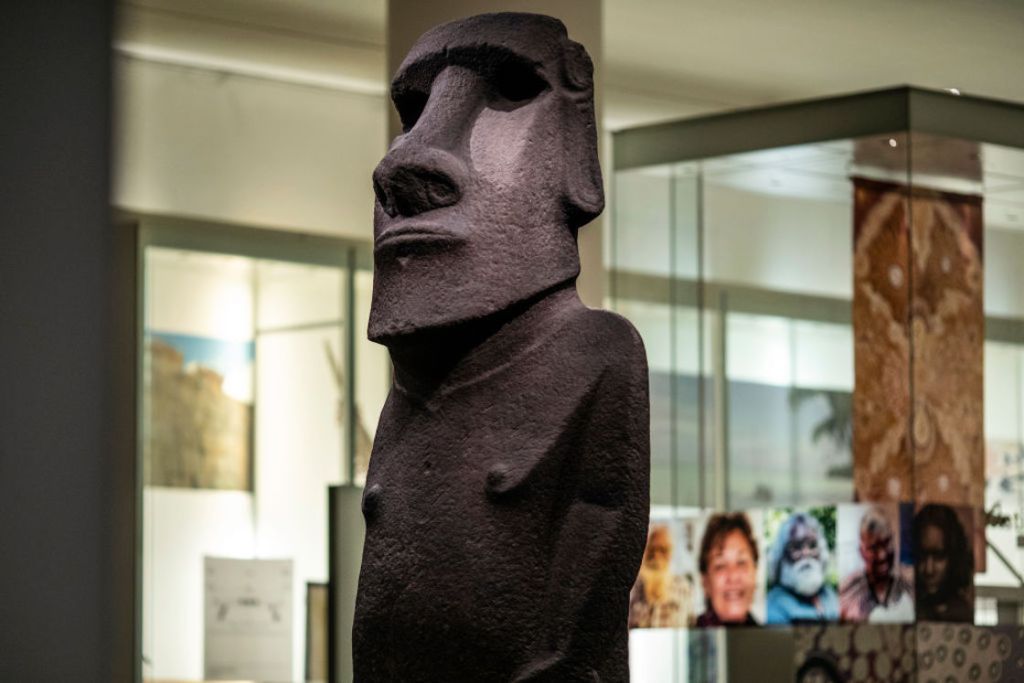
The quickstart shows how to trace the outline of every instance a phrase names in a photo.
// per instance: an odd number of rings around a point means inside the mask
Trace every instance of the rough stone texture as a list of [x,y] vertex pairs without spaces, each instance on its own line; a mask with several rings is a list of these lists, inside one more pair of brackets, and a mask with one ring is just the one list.
[[367,528],[353,636],[356,681],[627,681],[627,598],[642,558],[648,518],[649,426],[646,360],[638,334],[621,316],[584,307],[574,289],[579,266],[575,232],[604,208],[594,122],[591,63],[583,47],[569,40],[560,21],[536,15],[492,13],[433,28],[417,42],[395,76],[391,92],[405,128],[375,172],[375,280],[368,336],[388,346],[395,366],[395,379],[378,427],[363,500]]

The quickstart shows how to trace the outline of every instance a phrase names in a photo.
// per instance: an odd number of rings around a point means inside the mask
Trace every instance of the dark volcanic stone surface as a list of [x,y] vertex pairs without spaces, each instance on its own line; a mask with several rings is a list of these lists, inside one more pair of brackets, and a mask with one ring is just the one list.
[[579,267],[575,232],[603,208],[593,121],[591,61],[556,20],[535,15],[498,14],[474,17],[431,30],[414,46],[395,79],[392,93],[406,126],[375,173],[375,284],[369,336],[389,346],[396,376],[379,423],[363,499],[367,530],[353,632],[356,681],[628,681],[627,628],[628,595],[643,555],[648,515],[649,427],[646,359],[640,337],[623,317],[584,307],[574,289]]

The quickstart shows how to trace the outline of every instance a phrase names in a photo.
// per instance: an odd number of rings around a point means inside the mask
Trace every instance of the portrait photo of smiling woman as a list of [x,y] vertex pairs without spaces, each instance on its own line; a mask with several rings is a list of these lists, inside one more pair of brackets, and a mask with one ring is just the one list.
[[755,531],[750,512],[715,513],[707,519],[700,546],[698,561],[701,588],[704,596],[703,610],[697,619],[697,627],[758,625],[763,618],[763,600],[759,568],[760,553],[756,539],[761,535]]

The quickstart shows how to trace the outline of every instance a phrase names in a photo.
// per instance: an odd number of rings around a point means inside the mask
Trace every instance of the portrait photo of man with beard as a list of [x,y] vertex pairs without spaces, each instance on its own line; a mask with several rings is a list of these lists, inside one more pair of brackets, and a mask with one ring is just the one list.
[[836,575],[831,563],[831,549],[835,541],[835,508],[819,508],[805,511],[769,511],[769,518],[782,521],[777,525],[766,523],[768,550],[766,559],[768,590],[766,598],[766,621],[770,624],[787,624],[837,621],[839,614],[839,602],[836,587]]
[[629,628],[679,628],[691,626],[694,618],[693,599],[693,588],[691,580],[682,570],[682,564],[687,558],[682,520],[667,520],[651,519],[648,538],[640,570],[630,595],[629,614]]

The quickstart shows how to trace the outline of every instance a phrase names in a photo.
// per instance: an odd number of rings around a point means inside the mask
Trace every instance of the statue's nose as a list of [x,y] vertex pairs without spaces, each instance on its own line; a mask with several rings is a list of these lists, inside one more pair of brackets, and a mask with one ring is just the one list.
[[380,163],[373,173],[373,183],[376,197],[384,211],[391,216],[414,216],[432,210],[456,204],[462,196],[462,178],[454,159],[443,150],[427,149],[410,149],[405,145],[389,153]]
[[479,75],[463,67],[446,67],[433,81],[428,98],[416,120],[408,122],[408,129],[379,164],[373,175],[374,190],[381,207],[390,216],[411,216],[457,203],[462,197],[468,177],[466,163],[458,156],[464,148],[482,104],[484,85]]

